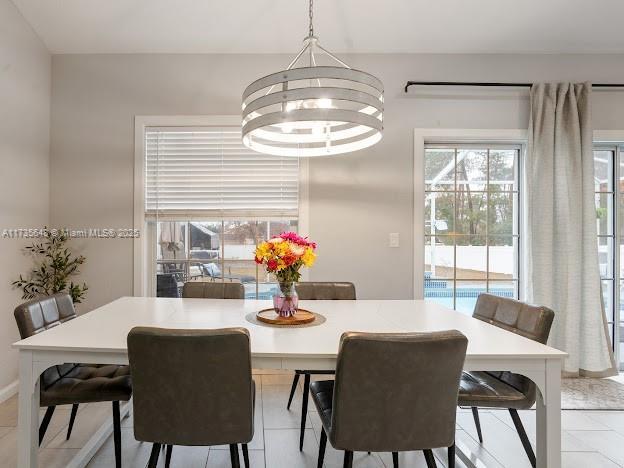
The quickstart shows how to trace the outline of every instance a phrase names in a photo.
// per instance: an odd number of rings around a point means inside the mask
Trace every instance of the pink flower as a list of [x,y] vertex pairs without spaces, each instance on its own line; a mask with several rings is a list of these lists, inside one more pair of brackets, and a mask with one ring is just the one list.
[[306,236],[305,238],[300,236],[294,232],[282,232],[279,237],[285,240],[289,241],[293,243],[301,246],[310,247],[314,250],[316,247],[316,243],[308,241]]

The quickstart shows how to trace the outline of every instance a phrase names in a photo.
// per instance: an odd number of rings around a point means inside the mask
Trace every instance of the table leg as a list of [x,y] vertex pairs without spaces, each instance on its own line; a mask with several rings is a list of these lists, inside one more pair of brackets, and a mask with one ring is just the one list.
[[538,468],[561,468],[561,361],[557,359],[550,359],[545,361],[545,384],[546,396],[539,390],[537,397],[537,442],[536,440],[537,452],[536,456]]
[[31,351],[27,350],[20,350],[19,355],[19,403],[18,426],[18,468],[38,468],[38,435],[39,413],[39,375],[35,375],[33,371],[33,355]]

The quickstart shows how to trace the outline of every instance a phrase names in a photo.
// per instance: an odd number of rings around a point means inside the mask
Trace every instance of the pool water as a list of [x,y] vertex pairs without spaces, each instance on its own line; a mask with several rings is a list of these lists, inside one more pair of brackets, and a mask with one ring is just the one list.
[[[455,309],[460,312],[464,313],[468,315],[472,315],[478,296],[483,293],[487,293],[503,297],[513,298],[515,294],[514,288],[491,288],[488,292],[485,288],[471,287],[456,288]],[[438,303],[449,308],[453,309],[453,288],[440,287],[439,283],[432,287],[428,287],[426,279],[425,284],[424,298]]]
[[[482,293],[486,293],[486,288],[480,287],[463,287],[455,289],[447,287],[446,281],[441,281],[431,280],[426,278],[425,282],[424,299],[436,302],[448,308],[453,308],[453,295],[456,290],[456,310],[468,315],[472,315],[478,296]],[[278,290],[277,284],[267,283],[258,284],[258,299],[269,300]],[[490,288],[489,293],[499,296],[513,298],[515,294],[514,288]],[[256,299],[256,283],[245,283],[245,295],[246,299]]]
[[251,299],[268,300],[272,299],[273,295],[279,291],[278,285],[275,283],[260,283],[257,285],[258,289],[256,298],[256,282],[252,283],[244,283],[243,285],[245,289],[245,299]]

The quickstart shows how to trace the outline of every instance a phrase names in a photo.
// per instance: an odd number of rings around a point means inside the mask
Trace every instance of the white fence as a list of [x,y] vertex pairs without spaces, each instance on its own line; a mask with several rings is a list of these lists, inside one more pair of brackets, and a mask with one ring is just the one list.
[[[480,271],[486,271],[487,246],[457,246],[456,251],[457,258],[456,269],[462,269]],[[490,246],[489,265],[489,271],[493,273],[513,274],[514,268],[515,248],[512,246]],[[435,246],[426,246],[425,251],[425,264],[431,265],[433,254],[435,266],[453,268],[454,264],[454,246],[437,245]]]

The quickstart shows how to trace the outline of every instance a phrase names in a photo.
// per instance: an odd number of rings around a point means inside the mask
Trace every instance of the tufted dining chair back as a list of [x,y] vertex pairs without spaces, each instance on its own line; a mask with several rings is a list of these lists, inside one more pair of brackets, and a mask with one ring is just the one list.
[[[24,339],[64,323],[77,317],[71,296],[66,293],[58,293],[53,295],[34,299],[17,306],[14,311],[14,315],[21,338]],[[41,379],[42,388],[47,388],[74,369],[78,364],[67,363],[65,364],[55,365],[43,372]]]
[[300,300],[356,300],[356,292],[354,284],[350,282],[300,282],[296,284],[297,294]]
[[243,284],[239,282],[224,282],[202,281],[189,281],[184,284],[182,295],[183,298],[225,299],[245,299],[245,292]]
[[[547,342],[554,318],[554,312],[547,307],[531,305],[514,299],[501,297],[488,294],[480,294],[474,309],[473,317],[498,327],[544,344]],[[528,377],[506,371],[492,372],[486,372],[526,395],[526,399],[521,409],[530,408],[535,403],[536,395],[536,386]]]

